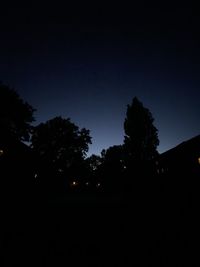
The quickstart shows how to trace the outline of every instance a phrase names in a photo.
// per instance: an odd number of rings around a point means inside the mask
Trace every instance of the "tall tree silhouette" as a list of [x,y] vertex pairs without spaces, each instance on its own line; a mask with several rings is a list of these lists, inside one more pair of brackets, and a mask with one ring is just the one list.
[[157,128],[153,125],[154,120],[151,113],[148,109],[144,107],[142,103],[135,97],[133,100],[131,105],[128,105],[124,125],[125,136],[124,140],[124,144],[130,158],[137,161],[145,161],[153,159],[157,153],[157,146],[159,145],[158,132]]
[[[89,130],[84,129],[86,128],[81,129],[73,123],[71,121],[69,118],[65,119],[61,117],[56,117],[44,123],[42,123],[35,127],[33,133],[31,141],[33,141],[31,145],[34,150],[39,153],[42,159],[50,164],[56,172],[60,177],[68,177],[69,179],[78,178],[82,175],[81,171],[83,166],[84,166],[83,162],[87,153],[89,144],[91,143],[91,138],[89,134]],[[53,180],[55,184],[60,182]]]
[[9,138],[14,138],[20,141],[29,141],[31,129],[31,124],[34,120],[33,113],[35,111],[32,106],[22,100],[19,95],[15,90],[10,88],[6,85],[0,83],[0,127],[1,129],[0,134],[1,138],[5,139],[6,137],[9,141]]
[[127,106],[126,119],[125,117],[124,126],[125,135],[124,139],[125,161],[126,165],[125,184],[124,190],[125,194],[125,201],[126,205],[132,205],[137,202],[137,207],[138,217],[141,217],[141,212],[139,211],[144,211],[144,214],[148,214],[149,210],[151,210],[147,208],[150,207],[152,203],[152,194],[156,195],[155,194],[154,163],[154,158],[158,155],[157,148],[159,142],[158,135],[158,131],[154,125],[154,120],[151,113],[149,109],[145,108],[141,102],[135,97],[132,101],[132,104]]

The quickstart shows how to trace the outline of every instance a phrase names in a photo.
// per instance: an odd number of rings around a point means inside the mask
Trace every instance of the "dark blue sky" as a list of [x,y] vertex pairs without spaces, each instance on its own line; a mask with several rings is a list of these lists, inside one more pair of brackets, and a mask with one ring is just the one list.
[[107,6],[91,7],[53,6],[45,7],[31,5],[27,7],[20,7],[4,8],[1,20],[0,32],[1,36],[0,49],[0,80],[15,88],[24,99],[38,110],[35,114],[36,124],[47,120],[59,115],[70,118],[78,126],[90,129],[93,143],[89,153],[99,153],[103,148],[122,143],[124,134],[123,127],[127,104],[131,103],[133,97],[137,96],[152,113],[159,132],[160,145],[158,150],[162,152],[200,133],[200,85],[199,72],[200,68],[199,37],[199,18],[195,10],[189,7],[145,7],[141,6],[136,8]]

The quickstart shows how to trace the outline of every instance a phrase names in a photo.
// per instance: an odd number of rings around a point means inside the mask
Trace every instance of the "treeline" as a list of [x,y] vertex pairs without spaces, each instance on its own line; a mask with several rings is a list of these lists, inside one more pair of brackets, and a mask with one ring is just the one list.
[[[154,125],[154,120],[150,111],[134,96],[131,104],[127,106],[126,116],[124,122],[124,141],[122,145],[116,145],[103,150],[100,156],[94,155],[87,157],[87,153],[92,140],[89,130],[84,128],[81,129],[72,122],[70,118],[64,118],[59,116],[33,127],[35,109],[21,98],[17,92],[13,89],[4,84],[0,84],[0,140],[1,158],[0,165],[2,162],[3,150],[12,140],[13,148],[15,143],[20,143],[29,142],[29,155],[31,152],[29,167],[34,186],[38,188],[38,190],[58,193],[71,191],[76,192],[129,192],[135,187],[135,183],[137,183],[145,177],[149,177],[154,175],[154,162],[158,154],[157,149],[159,142],[158,135],[158,131]],[[30,179],[27,170],[25,179]],[[21,176],[18,176],[19,181]]]

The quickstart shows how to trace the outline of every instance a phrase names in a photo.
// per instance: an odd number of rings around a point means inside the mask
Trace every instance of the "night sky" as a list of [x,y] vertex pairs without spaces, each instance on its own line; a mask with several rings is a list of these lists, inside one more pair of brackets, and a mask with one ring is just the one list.
[[126,6],[99,5],[93,6],[76,4],[69,6],[41,6],[32,4],[29,0],[27,6],[6,6],[1,8],[0,29],[0,80],[16,89],[22,98],[38,110],[35,114],[36,124],[43,122],[56,116],[70,117],[73,123],[91,130],[92,142],[89,153],[99,154],[102,149],[114,145],[122,144],[124,135],[123,126],[127,105],[131,103],[133,97],[137,96],[152,113],[155,120],[155,125],[159,131],[160,146],[158,148],[159,152],[163,152],[186,140],[191,138],[200,133],[200,78],[199,73],[200,69],[199,22],[198,9],[187,6],[169,6],[155,7],[143,5],[130,7]]

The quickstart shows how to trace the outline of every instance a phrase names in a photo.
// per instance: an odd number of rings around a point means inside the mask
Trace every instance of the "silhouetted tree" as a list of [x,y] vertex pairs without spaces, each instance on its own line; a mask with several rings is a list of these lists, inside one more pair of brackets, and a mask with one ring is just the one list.
[[33,161],[33,155],[31,149],[21,141],[28,141],[30,137],[32,127],[31,124],[34,120],[33,114],[34,110],[30,105],[22,100],[17,92],[6,85],[0,83],[0,148],[1,152],[0,161],[1,176],[0,183],[0,193],[1,197],[9,199],[9,202],[23,207],[22,202],[25,200],[24,204],[31,200],[31,196],[35,188]]
[[131,105],[128,105],[125,119],[124,126],[125,135],[124,144],[129,156],[133,160],[140,161],[144,161],[153,159],[157,154],[157,146],[159,145],[158,132],[157,128],[153,124],[154,120],[151,113],[148,109],[144,107],[142,103],[135,97],[133,100]]
[[52,187],[58,185],[63,186],[63,179],[68,178],[68,182],[74,179],[78,180],[83,174],[84,165],[84,161],[86,154],[88,150],[88,146],[91,142],[91,138],[89,134],[89,131],[84,128],[80,130],[78,126],[71,122],[69,118],[65,119],[61,117],[56,117],[44,123],[42,123],[35,127],[33,133],[31,141],[33,141],[31,145],[36,152],[38,152],[43,160],[52,166],[56,173],[56,177],[53,177]]
[[105,191],[114,192],[119,191],[117,192],[122,191],[124,184],[123,176],[126,169],[124,158],[124,147],[121,145],[115,145],[111,147],[110,147],[106,150],[102,150],[101,154],[102,158],[101,170],[102,182]]
[[30,137],[31,128],[31,124],[34,120],[33,113],[35,111],[32,106],[22,100],[19,95],[14,89],[10,89],[7,85],[0,83],[0,129],[1,129],[0,133],[0,137],[4,139],[14,138],[20,141],[28,141]]
[[152,179],[148,179],[153,176],[153,160],[157,154],[157,147],[159,143],[158,132],[156,128],[153,124],[154,120],[151,113],[148,109],[144,107],[142,103],[135,97],[133,100],[131,105],[128,105],[124,125],[125,136],[124,141],[124,148],[125,150],[127,171],[126,180],[127,185],[126,190],[129,191],[135,190],[135,194],[140,194],[138,190],[140,187],[144,195],[145,188],[147,192],[151,189],[147,187],[152,186]]
[[87,168],[87,173],[85,183],[85,188],[90,191],[94,192],[100,190],[101,192],[102,187],[102,185],[100,189],[101,181],[101,173],[102,157],[94,154],[93,154],[89,157],[88,157],[85,161]]

